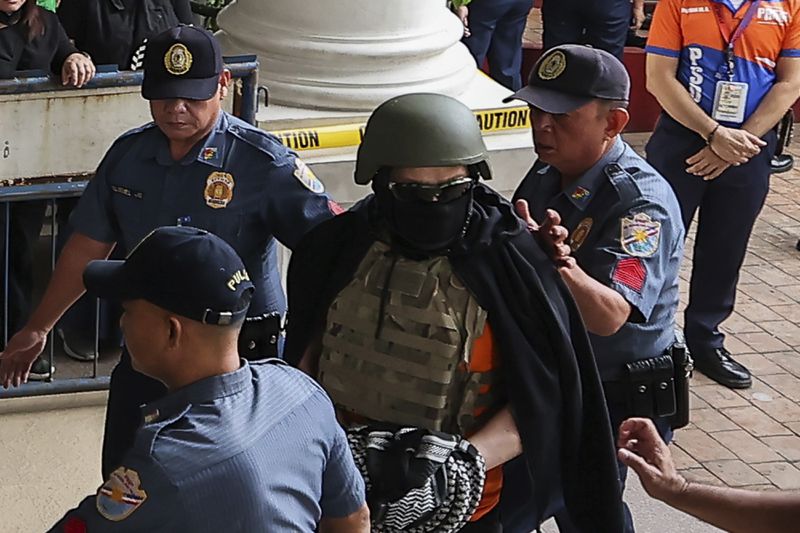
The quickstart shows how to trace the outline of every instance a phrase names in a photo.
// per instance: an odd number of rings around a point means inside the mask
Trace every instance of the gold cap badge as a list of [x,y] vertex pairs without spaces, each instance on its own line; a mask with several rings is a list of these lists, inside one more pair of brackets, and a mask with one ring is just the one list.
[[562,51],[556,51],[543,59],[539,66],[537,73],[539,78],[543,80],[552,80],[560,76],[564,71],[566,67],[566,57]]
[[180,43],[176,43],[169,48],[164,57],[164,62],[166,70],[171,74],[178,76],[184,75],[190,70],[192,63],[192,55],[185,45]]

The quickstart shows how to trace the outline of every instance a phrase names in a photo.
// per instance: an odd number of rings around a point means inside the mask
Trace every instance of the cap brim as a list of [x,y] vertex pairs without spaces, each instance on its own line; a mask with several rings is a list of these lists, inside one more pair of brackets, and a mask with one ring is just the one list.
[[145,75],[142,86],[142,97],[147,100],[181,99],[196,100],[208,100],[217,92],[219,84],[219,75],[207,78],[200,79],[194,78],[176,78],[155,81]]
[[592,97],[577,96],[539,87],[529,86],[528,85],[503,100],[503,104],[515,100],[521,100],[547,113],[556,114],[568,113],[592,101]]
[[116,300],[128,300],[140,297],[134,294],[135,286],[127,275],[124,267],[125,261],[121,260],[96,260],[88,263],[83,274],[84,284],[88,292],[94,296]]

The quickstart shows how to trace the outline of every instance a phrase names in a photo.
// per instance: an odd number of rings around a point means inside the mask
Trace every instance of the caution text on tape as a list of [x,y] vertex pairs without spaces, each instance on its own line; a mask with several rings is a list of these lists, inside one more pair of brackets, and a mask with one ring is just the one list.
[[[300,129],[280,130],[270,132],[286,146],[297,151],[351,147],[359,145],[363,139],[365,124],[349,124]],[[474,112],[482,133],[524,129],[529,129],[529,109],[525,107],[514,107],[485,110]]]

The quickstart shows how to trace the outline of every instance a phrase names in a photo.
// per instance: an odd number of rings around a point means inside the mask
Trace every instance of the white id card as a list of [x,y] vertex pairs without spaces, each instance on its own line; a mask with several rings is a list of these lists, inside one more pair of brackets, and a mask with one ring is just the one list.
[[718,121],[738,123],[742,123],[744,119],[748,90],[748,84],[743,82],[717,81],[716,87],[712,117]]

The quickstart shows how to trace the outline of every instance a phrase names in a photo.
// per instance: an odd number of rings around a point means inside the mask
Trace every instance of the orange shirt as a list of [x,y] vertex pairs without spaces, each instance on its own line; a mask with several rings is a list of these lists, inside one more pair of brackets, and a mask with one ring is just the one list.
[[[676,77],[684,86],[697,104],[710,114],[713,107],[717,80],[726,79],[727,67],[725,52],[728,41],[745,16],[754,0],[747,0],[737,10],[726,0],[660,0],[654,13],[645,52],[679,59]],[[757,6],[754,17],[734,45],[734,81],[748,83],[745,119],[753,113],[776,80],[775,68],[781,57],[800,57],[800,0],[761,0]]]
[[[498,368],[500,362],[499,355],[492,331],[487,321],[482,335],[473,344],[469,369],[472,372],[486,372]],[[497,506],[499,502],[503,483],[503,472],[502,465],[487,471],[482,498],[470,521],[477,521]],[[478,408],[474,413],[476,417],[480,416],[487,408]],[[485,394],[488,390],[479,391]]]

